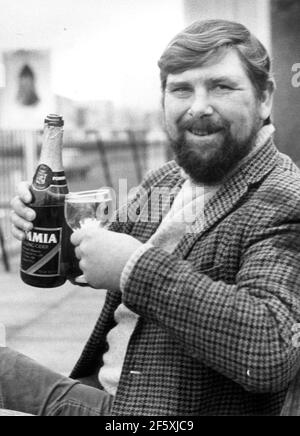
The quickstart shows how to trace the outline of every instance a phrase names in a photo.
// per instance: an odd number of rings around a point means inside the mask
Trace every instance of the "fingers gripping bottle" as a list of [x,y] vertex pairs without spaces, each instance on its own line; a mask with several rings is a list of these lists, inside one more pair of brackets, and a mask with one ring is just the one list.
[[64,122],[62,117],[57,115],[50,115],[45,119],[43,142],[40,161],[31,186],[33,200],[30,206],[36,213],[33,230],[26,233],[26,237],[22,245],[21,260],[21,278],[28,285],[41,288],[52,288],[61,286],[65,283],[67,271],[67,254],[65,249],[66,231],[64,212],[65,195],[69,192],[62,162],[63,130]]

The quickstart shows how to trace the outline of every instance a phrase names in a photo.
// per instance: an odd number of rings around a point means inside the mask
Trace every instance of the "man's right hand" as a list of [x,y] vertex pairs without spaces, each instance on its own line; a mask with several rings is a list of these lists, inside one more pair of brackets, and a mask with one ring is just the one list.
[[11,202],[12,211],[11,214],[12,234],[17,240],[23,241],[25,237],[25,232],[32,230],[33,226],[33,222],[37,216],[34,211],[28,207],[32,200],[32,196],[30,190],[30,184],[27,182],[21,182],[17,187],[17,195]]

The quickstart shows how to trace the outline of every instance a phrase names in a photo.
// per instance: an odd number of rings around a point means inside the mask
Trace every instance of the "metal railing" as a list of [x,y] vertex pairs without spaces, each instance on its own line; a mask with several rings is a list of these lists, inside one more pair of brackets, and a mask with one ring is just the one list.
[[[66,132],[64,147],[64,158],[66,174],[71,190],[83,190],[96,188],[102,186],[109,186],[117,190],[119,179],[126,179],[129,189],[139,184],[147,171],[159,166],[167,160],[168,152],[164,138],[150,139],[147,131],[132,131],[128,130],[121,132],[114,132],[109,139],[104,140],[99,132],[95,131],[88,132],[79,139]],[[31,180],[36,168],[42,141],[41,132],[29,131],[0,131],[0,243],[2,235],[3,242],[0,246],[0,256],[7,268],[7,260],[3,254],[3,245],[10,252],[16,251],[20,248],[10,236],[9,216],[10,212],[10,203],[15,194],[15,188],[21,180]]]
[[28,172],[32,169],[33,161],[29,153],[34,149],[35,139],[35,132],[9,131],[0,131],[0,260],[1,258],[6,271],[10,271],[10,265],[8,253],[16,251],[19,245],[10,236],[10,224],[9,220],[10,210],[10,202],[15,194],[15,187],[20,181],[26,179]]

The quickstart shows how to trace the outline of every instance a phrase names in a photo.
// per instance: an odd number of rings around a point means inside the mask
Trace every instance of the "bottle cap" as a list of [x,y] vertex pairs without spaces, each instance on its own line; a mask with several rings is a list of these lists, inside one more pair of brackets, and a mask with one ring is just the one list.
[[64,120],[62,116],[55,114],[51,114],[47,116],[45,120],[45,124],[50,125],[48,126],[59,127],[63,127],[64,125]]

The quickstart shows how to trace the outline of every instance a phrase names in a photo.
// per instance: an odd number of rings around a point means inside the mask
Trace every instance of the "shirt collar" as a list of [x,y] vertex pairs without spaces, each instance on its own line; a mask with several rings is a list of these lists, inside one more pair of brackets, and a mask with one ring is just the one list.
[[242,166],[247,162],[251,160],[254,155],[262,148],[267,144],[274,134],[276,130],[273,124],[269,124],[262,127],[257,134],[255,145],[247,156],[239,162],[238,166],[236,167],[234,171],[235,171]]

